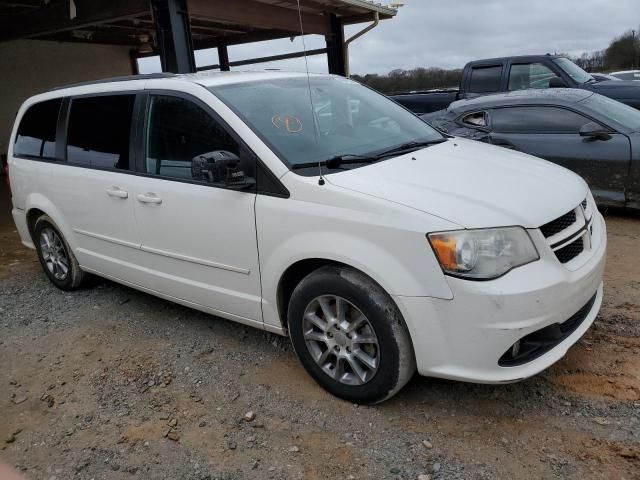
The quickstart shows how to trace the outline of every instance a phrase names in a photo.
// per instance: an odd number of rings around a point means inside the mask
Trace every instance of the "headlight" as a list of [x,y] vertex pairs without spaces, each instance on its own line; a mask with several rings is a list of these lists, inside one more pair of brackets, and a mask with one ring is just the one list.
[[521,227],[508,227],[492,229],[464,230],[428,234],[429,241],[445,273],[451,275],[470,279],[485,280],[500,277],[515,268],[540,259],[539,255],[533,243],[526,230]]

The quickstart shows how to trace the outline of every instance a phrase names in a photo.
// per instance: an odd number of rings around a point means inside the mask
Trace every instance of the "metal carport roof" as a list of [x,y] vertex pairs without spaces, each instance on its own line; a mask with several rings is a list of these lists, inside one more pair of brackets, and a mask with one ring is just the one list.
[[[135,56],[161,54],[166,71],[193,71],[196,67],[192,60],[193,50],[216,47],[223,51],[220,61],[221,68],[229,67],[226,46],[300,35],[300,25],[297,8],[297,0],[44,0],[0,0],[0,42],[27,38],[54,41],[122,45],[130,46]],[[330,69],[337,73],[344,69],[344,25],[388,19],[396,14],[396,9],[366,0],[300,0],[304,34],[317,34],[326,36]]]

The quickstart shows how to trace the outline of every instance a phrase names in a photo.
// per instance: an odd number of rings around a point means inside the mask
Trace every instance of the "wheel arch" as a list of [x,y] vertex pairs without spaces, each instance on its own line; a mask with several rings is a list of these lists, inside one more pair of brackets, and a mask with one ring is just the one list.
[[48,215],[45,212],[38,208],[35,207],[28,210],[26,214],[27,224],[28,230],[31,237],[34,242],[35,242],[34,234],[35,226],[37,219],[44,215]]
[[333,266],[347,268],[355,271],[366,277],[378,286],[385,292],[394,303],[396,303],[391,294],[374,278],[368,273],[352,265],[343,262],[328,258],[307,258],[296,261],[287,268],[280,277],[277,287],[277,311],[283,330],[288,331],[288,307],[291,296],[294,290],[301,280],[314,271],[322,267],[329,266]]
[[66,241],[72,250],[75,250],[76,243],[73,231],[70,226],[65,220],[61,213],[50,200],[41,194],[37,193],[28,196],[25,209],[28,229],[32,239],[33,240],[35,222],[40,216],[45,215],[49,217],[60,231]]

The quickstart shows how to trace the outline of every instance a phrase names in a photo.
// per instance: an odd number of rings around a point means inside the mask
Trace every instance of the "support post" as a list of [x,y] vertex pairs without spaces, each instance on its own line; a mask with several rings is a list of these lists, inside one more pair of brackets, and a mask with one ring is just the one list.
[[345,57],[344,38],[344,26],[341,17],[331,13],[329,17],[330,35],[325,37],[326,41],[327,51],[328,70],[330,74],[334,74],[344,76],[347,74]]
[[226,45],[220,45],[217,47],[218,53],[219,63],[219,67],[221,71],[230,71],[230,66],[227,47]]
[[156,39],[163,71],[175,73],[191,73],[196,71],[194,52],[186,0],[151,0],[152,7],[156,29]]

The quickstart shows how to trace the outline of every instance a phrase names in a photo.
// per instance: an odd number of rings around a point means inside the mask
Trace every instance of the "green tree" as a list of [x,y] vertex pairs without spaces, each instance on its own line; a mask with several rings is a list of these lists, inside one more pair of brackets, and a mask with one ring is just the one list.
[[638,31],[630,30],[612,41],[605,51],[604,56],[604,65],[607,70],[634,69],[639,67],[640,59],[640,35]]
[[356,75],[352,75],[353,79],[365,84],[376,90],[385,93],[426,90],[444,88],[454,88],[458,86],[461,74],[461,69],[449,70],[431,67],[433,68],[418,68],[410,70],[395,69],[385,75],[376,74]]

